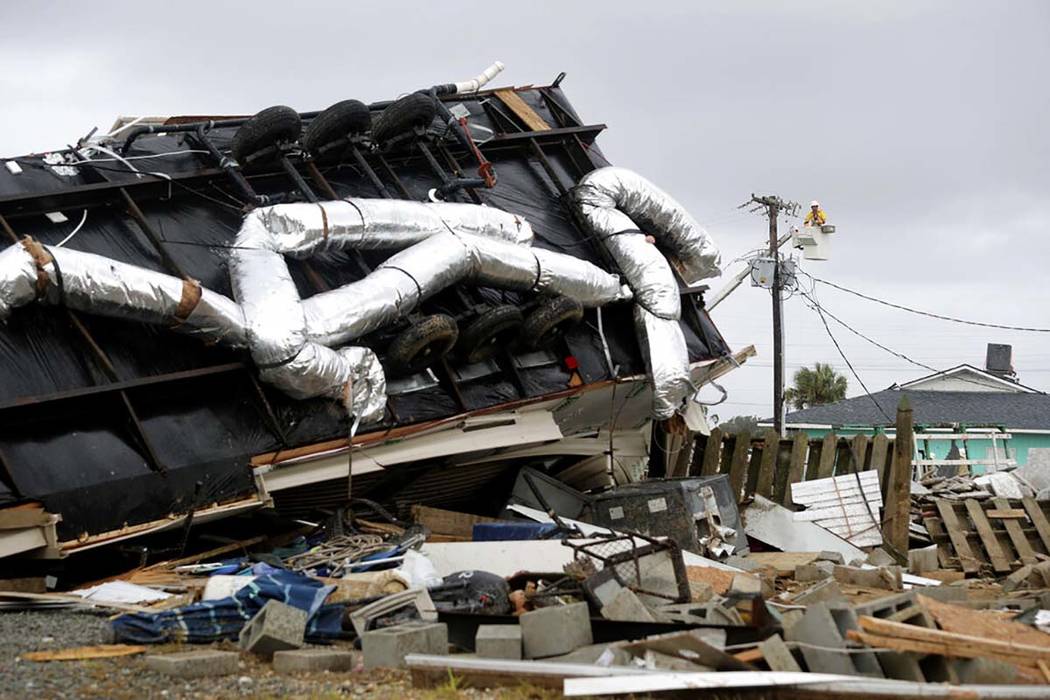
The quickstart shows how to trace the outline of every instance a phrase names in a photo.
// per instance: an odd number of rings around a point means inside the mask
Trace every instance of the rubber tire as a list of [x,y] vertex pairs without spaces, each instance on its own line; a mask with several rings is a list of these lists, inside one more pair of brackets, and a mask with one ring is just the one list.
[[525,320],[522,330],[523,343],[529,348],[536,349],[548,346],[564,335],[565,331],[581,321],[584,314],[583,306],[576,300],[565,296],[556,296],[542,301],[537,309],[532,312]]
[[371,114],[369,108],[358,100],[348,99],[336,103],[328,107],[313,119],[306,128],[302,140],[303,149],[315,155],[322,147],[346,137],[368,132],[371,127]]
[[375,120],[372,129],[372,140],[381,145],[401,135],[412,131],[419,126],[427,127],[432,122],[437,112],[437,106],[434,100],[430,95],[423,93],[413,93],[395,101],[382,111]]
[[457,356],[468,364],[485,361],[491,358],[501,349],[515,342],[520,334],[524,320],[522,312],[516,306],[504,305],[489,309],[481,314],[462,331],[457,348]]
[[234,159],[243,164],[252,155],[279,142],[297,140],[301,131],[301,118],[295,110],[286,106],[278,105],[260,111],[243,124],[234,135],[231,144],[231,151]]
[[408,375],[421,371],[446,355],[455,345],[459,336],[459,331],[455,319],[448,315],[437,314],[425,317],[397,335],[388,347],[386,354],[386,363],[390,371],[396,375]]

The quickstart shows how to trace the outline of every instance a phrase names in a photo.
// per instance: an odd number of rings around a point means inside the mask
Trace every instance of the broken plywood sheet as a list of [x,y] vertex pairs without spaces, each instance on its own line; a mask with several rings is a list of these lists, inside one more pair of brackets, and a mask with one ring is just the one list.
[[1023,623],[1012,620],[1013,613],[991,610],[977,610],[941,602],[929,597],[918,594],[917,599],[918,603],[927,610],[943,631],[974,636],[1025,645],[1050,647],[1050,635]]
[[877,471],[871,470],[838,476],[791,484],[791,498],[795,504],[804,506],[806,510],[794,514],[794,520],[814,523],[858,547],[882,545],[882,536],[878,522],[882,500]]
[[787,552],[811,552],[832,551],[839,552],[848,561],[864,557],[865,553],[856,546],[814,523],[805,521],[795,521],[793,512],[761,496],[756,494],[752,503],[745,511],[745,531],[747,535],[766,544]]

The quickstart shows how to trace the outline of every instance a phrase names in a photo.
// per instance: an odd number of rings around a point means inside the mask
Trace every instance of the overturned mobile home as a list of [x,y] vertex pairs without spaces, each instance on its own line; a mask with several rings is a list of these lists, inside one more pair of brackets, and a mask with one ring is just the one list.
[[[718,274],[718,252],[705,232],[681,205],[650,181],[628,170],[609,166],[594,141],[605,126],[583,123],[558,86],[481,91],[498,66],[471,81],[425,89],[392,102],[369,105],[346,99],[319,113],[274,106],[250,118],[120,119],[113,132],[52,153],[10,159],[0,177],[0,319],[0,557],[24,552],[53,557],[151,532],[268,506],[292,514],[345,503],[352,472],[354,497],[400,498],[441,505],[468,498],[530,457],[568,455],[611,484],[632,477],[615,453],[645,456],[644,427],[684,411],[702,385],[739,364],[704,311],[701,281]],[[398,474],[409,463],[431,467]]]

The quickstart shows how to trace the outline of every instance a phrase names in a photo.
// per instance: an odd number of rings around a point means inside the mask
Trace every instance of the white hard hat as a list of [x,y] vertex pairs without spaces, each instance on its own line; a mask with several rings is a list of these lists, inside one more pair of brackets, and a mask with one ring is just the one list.
[[813,200],[810,204],[811,207],[818,207],[821,205],[820,204],[817,200]]

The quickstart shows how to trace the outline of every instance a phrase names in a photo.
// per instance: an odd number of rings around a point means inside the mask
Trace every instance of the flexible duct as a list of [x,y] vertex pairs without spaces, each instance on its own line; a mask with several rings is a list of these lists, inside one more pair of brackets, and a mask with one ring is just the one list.
[[[37,299],[92,313],[164,325],[211,342],[248,347],[263,379],[296,398],[324,396],[340,399],[365,422],[380,418],[385,404],[385,379],[376,355],[367,348],[330,349],[401,318],[428,297],[453,284],[465,281],[507,289],[568,295],[591,307],[630,297],[631,293],[616,277],[583,260],[531,247],[532,230],[524,219],[500,210],[475,205],[356,199],[318,204],[290,204],[255,210],[246,217],[231,249],[229,264],[235,302],[196,283],[81,251],[45,248],[29,239],[0,252],[0,321],[13,309]],[[358,248],[401,250],[360,282],[301,301],[285,256],[303,258],[328,251]]]
[[207,342],[239,347],[247,344],[243,317],[236,303],[224,296],[203,288],[198,284],[90,253],[65,248],[47,248],[29,238],[0,252],[0,320],[5,320],[13,308],[30,303],[36,299],[99,315],[169,326],[179,332],[196,336]]
[[[629,297],[629,291],[620,285],[618,278],[580,259],[531,248],[532,231],[525,219],[500,210],[476,205],[352,199],[340,202],[284,205],[255,210],[247,216],[231,251],[230,264],[233,292],[244,314],[249,348],[265,379],[294,395],[339,395],[343,383],[360,371],[348,366],[346,358],[325,347],[344,344],[404,317],[426,298],[455,283],[466,280],[504,288],[572,295],[590,306]],[[361,281],[301,301],[284,256],[306,257],[323,251],[353,249],[402,249]]]
[[583,177],[573,191],[573,201],[577,211],[591,233],[600,241],[619,266],[636,299],[635,320],[636,330],[653,386],[653,416],[662,419],[671,418],[691,390],[686,344],[679,323],[681,309],[678,285],[670,264],[657,247],[646,242],[646,234],[651,235],[672,253],[675,266],[684,280],[690,285],[719,273],[719,254],[709,236],[678,202],[643,177],[627,169],[608,167],[593,171]]
[[467,282],[511,290],[570,296],[588,307],[630,298],[630,292],[621,285],[618,278],[585,261],[556,253],[466,234],[442,233],[396,254],[363,279],[335,290],[315,295],[303,301],[308,340],[332,346],[352,341],[404,317],[428,297],[456,283]]

